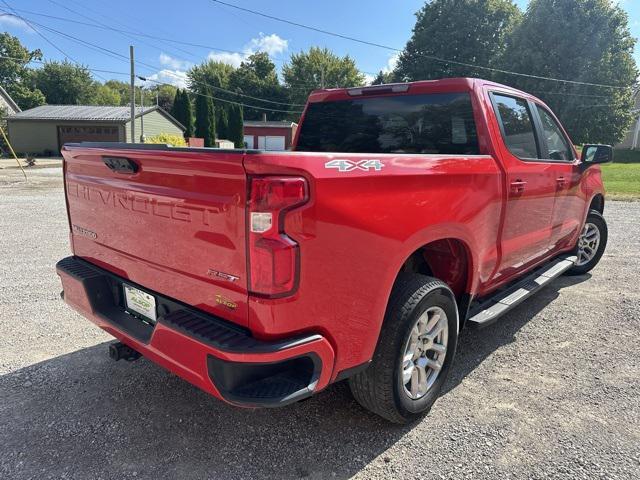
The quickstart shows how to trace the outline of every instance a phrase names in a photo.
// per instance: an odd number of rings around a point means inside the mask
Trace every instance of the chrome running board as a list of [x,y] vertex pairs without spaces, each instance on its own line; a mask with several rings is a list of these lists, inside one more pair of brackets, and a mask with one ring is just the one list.
[[511,286],[486,299],[470,309],[466,325],[471,328],[482,328],[492,324],[500,317],[534,294],[551,281],[561,275],[573,266],[577,260],[576,255],[563,255],[536,269]]

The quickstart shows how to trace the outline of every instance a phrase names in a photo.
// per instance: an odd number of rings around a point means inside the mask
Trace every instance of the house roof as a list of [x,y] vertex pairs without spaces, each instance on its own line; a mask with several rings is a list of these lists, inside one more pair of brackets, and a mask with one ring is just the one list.
[[2,96],[7,104],[14,110],[17,112],[21,112],[20,108],[2,86],[0,86],[0,96]]
[[[130,119],[130,108],[127,106],[95,106],[73,105],[43,105],[8,116],[11,119],[34,120],[95,120],[118,121],[126,121]],[[143,113],[145,114],[157,107],[136,107],[136,117]]]
[[246,127],[281,128],[292,128],[293,126],[297,126],[297,123],[289,121],[283,121],[244,121],[244,126]]

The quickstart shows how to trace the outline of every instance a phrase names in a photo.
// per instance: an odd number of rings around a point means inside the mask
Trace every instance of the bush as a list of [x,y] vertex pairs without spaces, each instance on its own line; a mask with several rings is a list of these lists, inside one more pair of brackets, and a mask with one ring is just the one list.
[[160,134],[153,136],[145,138],[145,143],[150,144],[169,144],[175,146],[187,146],[187,144],[183,137],[179,135],[170,134],[166,133],[160,133]]
[[616,149],[614,152],[614,163],[640,163],[640,150],[620,149]]

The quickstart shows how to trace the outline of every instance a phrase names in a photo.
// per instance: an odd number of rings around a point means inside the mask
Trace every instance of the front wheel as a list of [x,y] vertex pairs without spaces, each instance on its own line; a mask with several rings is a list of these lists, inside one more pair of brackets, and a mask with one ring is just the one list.
[[576,248],[577,261],[575,265],[566,272],[570,275],[579,275],[587,273],[597,265],[603,254],[607,244],[608,234],[608,230],[606,222],[603,216],[598,211],[590,210],[579,238]]
[[349,383],[353,395],[362,406],[386,419],[396,423],[405,423],[418,418],[429,410],[437,398],[450,368],[456,349],[458,329],[458,311],[452,292],[446,284],[434,278],[416,274],[402,274],[396,281],[387,310],[376,350],[370,366],[365,370],[350,378]]

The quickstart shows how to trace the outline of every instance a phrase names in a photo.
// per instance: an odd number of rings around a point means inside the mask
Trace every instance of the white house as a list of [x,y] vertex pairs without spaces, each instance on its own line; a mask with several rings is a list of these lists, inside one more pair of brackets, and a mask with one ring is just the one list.
[[640,87],[634,91],[634,107],[633,112],[634,116],[634,120],[627,134],[621,143],[616,145],[615,148],[622,149],[640,149]]
[[6,115],[11,115],[20,112],[21,110],[20,108],[10,96],[2,86],[0,86],[0,113]]

